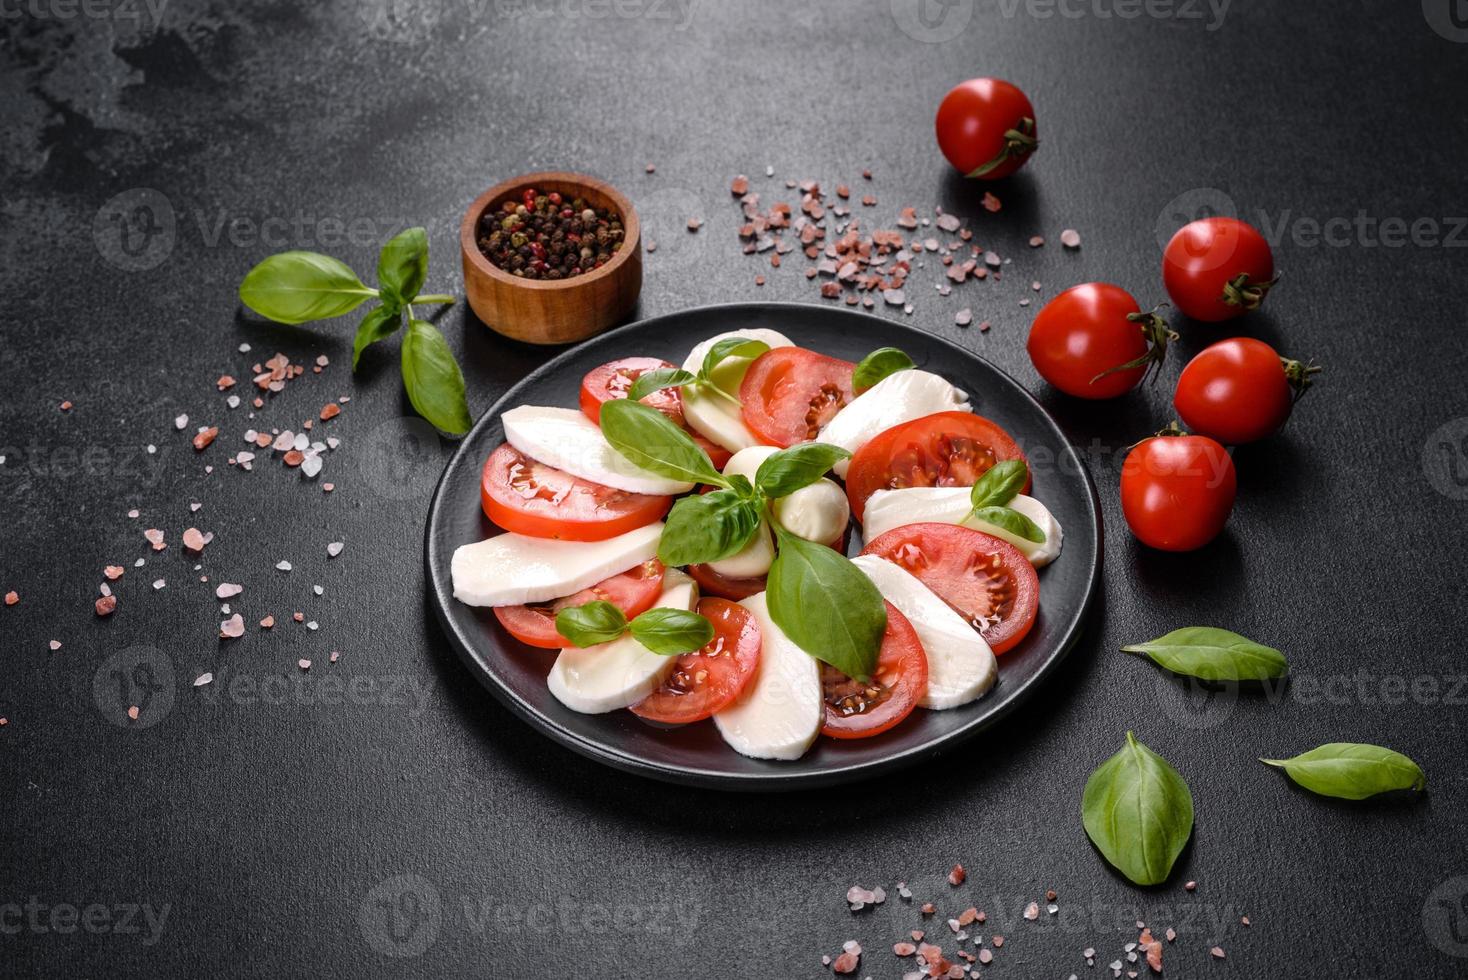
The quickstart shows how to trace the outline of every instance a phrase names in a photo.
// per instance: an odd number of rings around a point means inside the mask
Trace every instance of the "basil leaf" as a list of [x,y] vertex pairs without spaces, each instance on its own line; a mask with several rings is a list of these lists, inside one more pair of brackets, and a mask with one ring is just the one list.
[[658,369],[642,373],[634,382],[627,392],[627,399],[634,401],[639,401],[656,391],[666,388],[688,384],[696,380],[696,376],[689,372],[679,369]]
[[679,499],[667,516],[659,544],[658,557],[667,566],[681,566],[715,561],[732,556],[744,548],[758,531],[761,518],[760,504],[730,488],[705,494],[693,494]]
[[650,472],[676,480],[727,487],[728,483],[714,468],[708,456],[686,432],[657,410],[629,398],[604,403],[600,413],[600,423],[603,434],[618,453],[635,465]]
[[1123,652],[1145,655],[1161,666],[1175,673],[1210,681],[1242,681],[1265,680],[1281,677],[1288,671],[1288,663],[1280,651],[1257,643],[1239,634],[1223,629],[1208,627],[1189,627],[1175,630],[1152,641],[1122,647]]
[[429,322],[410,318],[401,351],[403,381],[411,403],[419,414],[441,431],[456,435],[465,433],[473,425],[467,404],[464,377],[442,333]]
[[986,506],[975,509],[972,513],[972,518],[1002,529],[1016,536],[1035,543],[1043,543],[1046,539],[1045,532],[1029,518],[1018,511],[1005,506]]
[[904,352],[894,347],[885,347],[876,350],[867,355],[855,368],[852,379],[853,390],[858,394],[873,386],[890,375],[900,371],[915,368],[915,362]]
[[1295,783],[1319,795],[1350,800],[1360,800],[1380,793],[1397,790],[1424,790],[1426,782],[1425,775],[1419,766],[1405,755],[1379,746],[1355,743],[1329,743],[1290,759],[1281,760],[1259,759],[1266,764],[1283,769]]
[[396,305],[405,305],[413,300],[422,289],[428,270],[428,243],[425,228],[413,227],[402,232],[387,242],[380,251],[377,270],[378,283],[385,300],[395,301]]
[[888,620],[882,597],[870,580],[846,558],[825,545],[810,543],[778,528],[779,549],[767,579],[767,601],[772,620],[806,653],[854,678],[865,681],[874,671]]
[[370,310],[359,325],[354,339],[352,369],[356,370],[361,354],[367,347],[392,335],[401,327],[401,312],[397,307],[384,304]]
[[759,465],[754,483],[770,499],[786,496],[821,479],[836,463],[853,455],[848,450],[834,445],[819,443],[808,443],[775,452]]
[[695,612],[671,608],[656,608],[643,613],[632,620],[630,627],[632,635],[651,652],[666,656],[673,656],[700,650],[714,639],[714,628],[709,620]]
[[1176,859],[1190,837],[1194,816],[1192,796],[1184,780],[1162,757],[1137,741],[1132,732],[1127,733],[1125,746],[1093,772],[1084,789],[1081,814],[1086,832],[1106,860],[1129,879],[1139,885],[1159,884],[1167,879]]
[[699,375],[699,380],[708,381],[714,368],[725,359],[732,356],[754,358],[771,349],[766,342],[740,337],[730,337],[716,342],[706,354]]
[[971,494],[971,504],[976,510],[983,507],[1007,505],[1023,488],[1028,478],[1027,464],[1022,460],[1004,460],[998,462],[981,476],[972,489]]
[[557,632],[574,646],[582,648],[612,641],[621,636],[628,626],[627,620],[620,608],[610,602],[597,600],[578,606],[564,608],[557,613],[555,623]]
[[242,282],[239,291],[241,301],[254,312],[281,323],[296,324],[338,316],[350,312],[366,300],[377,295],[377,291],[364,285],[347,265],[329,256],[307,251],[287,251],[270,256],[251,269]]

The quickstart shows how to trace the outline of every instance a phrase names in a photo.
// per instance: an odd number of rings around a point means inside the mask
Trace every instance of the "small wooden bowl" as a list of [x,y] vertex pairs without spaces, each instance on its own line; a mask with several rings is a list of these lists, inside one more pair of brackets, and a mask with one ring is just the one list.
[[[526,174],[497,184],[478,197],[466,212],[461,227],[461,250],[467,301],[478,317],[494,330],[513,339],[536,344],[565,344],[582,340],[625,320],[637,302],[642,282],[640,223],[631,202],[609,184],[586,175],[555,171]],[[567,199],[580,197],[597,209],[609,209],[621,215],[624,229],[623,245],[606,265],[592,272],[564,280],[535,280],[516,277],[492,264],[477,245],[478,222],[487,211],[499,208],[506,199],[519,199],[524,190],[531,187],[544,192],[557,192]]]

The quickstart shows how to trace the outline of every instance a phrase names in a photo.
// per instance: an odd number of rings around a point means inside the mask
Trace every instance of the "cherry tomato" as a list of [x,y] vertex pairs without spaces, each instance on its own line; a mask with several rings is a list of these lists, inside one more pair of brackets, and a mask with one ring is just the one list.
[[1123,464],[1119,487],[1123,512],[1131,531],[1142,543],[1161,550],[1179,552],[1195,550],[1210,542],[1221,532],[1231,512],[1238,484],[1234,464],[1224,447],[1213,439],[1202,435],[1164,434],[1146,439],[1131,450]]
[[[598,424],[601,406],[608,401],[625,398],[630,387],[642,374],[654,370],[675,368],[672,363],[654,358],[642,357],[629,357],[610,362],[594,369],[584,377],[580,392],[580,406],[583,414]],[[661,411],[687,432],[709,457],[716,469],[722,469],[733,454],[688,427],[683,412],[681,394],[678,388],[664,388],[642,399],[642,403]]]
[[1039,582],[1034,567],[1017,548],[994,536],[954,524],[916,523],[891,530],[868,544],[862,554],[874,554],[892,562],[912,574],[975,628],[997,656],[1013,648],[1029,633],[1038,612]]
[[614,537],[661,519],[671,507],[671,497],[635,494],[593,483],[535,461],[505,443],[490,454],[482,471],[481,502],[485,515],[502,529],[536,537],[578,541],[598,541]]
[[935,127],[940,149],[951,164],[968,177],[996,180],[1013,174],[1025,164],[1038,145],[1035,113],[1029,100],[1020,89],[1007,81],[991,78],[975,78],[955,86],[943,99],[936,114]]
[[1165,248],[1163,260],[1164,284],[1174,304],[1187,316],[1204,322],[1218,322],[1234,318],[1259,307],[1276,280],[1273,256],[1269,244],[1257,230],[1243,221],[1228,217],[1213,217],[1194,221],[1180,229]]
[[1270,345],[1252,338],[1235,338],[1212,344],[1193,358],[1181,373],[1174,398],[1174,406],[1189,429],[1232,446],[1260,440],[1278,432],[1288,418],[1298,394],[1304,391],[1319,368],[1281,357]]
[[557,648],[570,645],[555,629],[555,616],[561,609],[601,600],[613,603],[630,619],[650,609],[661,593],[665,568],[656,558],[569,596],[544,604],[497,607],[492,610],[505,629],[521,642],[540,648]]
[[743,420],[750,430],[766,444],[787,447],[816,438],[820,430],[837,412],[854,398],[852,380],[855,364],[796,347],[770,349],[751,362],[740,388]]
[[919,638],[906,618],[891,603],[886,603],[887,624],[873,677],[867,682],[859,681],[826,664],[821,664],[821,678],[826,709],[822,734],[839,739],[867,738],[889,730],[908,717],[926,692],[928,672],[927,659]]
[[1176,338],[1159,314],[1142,312],[1136,300],[1121,287],[1105,283],[1087,283],[1065,290],[1045,305],[1033,322],[1027,345],[1032,364],[1046,381],[1067,394],[1088,399],[1115,398],[1137,386],[1154,363],[1160,365],[1169,341]]
[[644,719],[666,724],[685,724],[707,719],[733,702],[745,688],[756,672],[761,651],[761,638],[757,620],[745,607],[721,598],[703,598],[698,604],[697,612],[708,619],[714,627],[714,639],[700,650],[679,656],[671,673],[656,691],[629,709]]
[[882,431],[854,454],[845,479],[848,498],[854,518],[861,521],[866,500],[879,489],[940,486],[971,486],[999,460],[1025,459],[1023,452],[1004,429],[984,417],[964,412],[945,412],[926,416]]

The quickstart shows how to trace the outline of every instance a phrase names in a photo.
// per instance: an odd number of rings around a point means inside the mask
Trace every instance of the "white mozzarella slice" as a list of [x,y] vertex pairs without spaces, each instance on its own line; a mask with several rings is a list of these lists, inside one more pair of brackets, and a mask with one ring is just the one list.
[[[760,440],[744,424],[739,405],[727,398],[688,386],[682,391],[684,417],[689,426],[709,440],[732,452],[760,444]],[[720,340],[735,337],[764,341],[772,348],[794,346],[792,341],[779,332],[762,327],[719,334],[702,341],[694,347],[684,362],[683,369],[698,375],[708,351]],[[731,357],[723,360],[714,369],[711,378],[721,390],[736,396],[752,358]]]
[[749,757],[786,760],[797,759],[806,752],[821,730],[825,710],[818,663],[783,633],[770,617],[765,593],[761,592],[739,603],[755,615],[761,634],[761,655],[755,674],[735,703],[716,714],[713,721],[726,742],[737,751]]
[[[797,536],[816,543],[831,544],[844,533],[850,516],[849,505],[844,491],[833,481],[824,478],[775,501],[773,507],[775,517],[784,529]],[[753,483],[761,464],[779,449],[762,445],[746,448],[735,453],[722,471],[725,476],[742,475]]]
[[578,410],[535,406],[521,406],[502,413],[502,421],[506,439],[515,449],[537,461],[591,482],[632,493],[655,495],[677,495],[691,490],[694,484],[670,479],[635,466],[615,450],[606,439],[598,426]]
[[531,537],[509,532],[457,548],[451,559],[451,575],[455,598],[469,605],[491,607],[543,602],[573,594],[655,557],[664,524],[657,522],[599,542],[579,542]]
[[[817,440],[844,448],[854,453],[879,433],[900,424],[937,413],[951,411],[972,412],[967,394],[936,374],[918,369],[908,369],[891,374],[861,394],[839,411],[821,431]],[[843,460],[834,467],[836,474],[844,479],[850,461]]]
[[876,491],[866,502],[863,517],[863,536],[869,542],[892,529],[910,524],[927,522],[957,524],[991,534],[1014,545],[1037,567],[1044,567],[1060,555],[1063,542],[1062,530],[1056,519],[1040,501],[1025,495],[1016,495],[1008,505],[1034,522],[1045,533],[1046,539],[1043,543],[1031,542],[994,525],[973,518],[969,487],[921,487]]
[[[653,693],[672,670],[678,658],[656,654],[646,648],[628,633],[611,642],[584,648],[567,647],[560,652],[546,679],[552,694],[567,707],[582,713],[597,714],[631,706]],[[691,610],[697,605],[697,590],[691,579],[675,568],[665,572],[662,592],[655,607]]]
[[775,552],[773,536],[767,522],[762,521],[756,534],[742,550],[732,556],[708,563],[710,568],[721,575],[732,578],[753,578],[766,575],[773,563]]
[[910,621],[922,645],[928,662],[928,686],[919,706],[935,710],[954,708],[977,699],[993,687],[997,676],[997,661],[987,643],[968,623],[918,579],[897,565],[874,555],[862,555],[852,561],[873,583],[881,594]]

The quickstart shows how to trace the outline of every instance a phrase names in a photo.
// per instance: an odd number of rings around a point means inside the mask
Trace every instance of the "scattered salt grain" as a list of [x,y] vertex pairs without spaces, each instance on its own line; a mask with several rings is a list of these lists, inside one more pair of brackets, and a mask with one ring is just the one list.
[[303,671],[308,671],[311,666],[311,661],[305,658],[298,660],[298,667]]
[[289,561],[283,560],[276,564],[276,569],[283,572],[290,572],[293,566]]
[[207,672],[200,675],[194,680],[193,685],[195,687],[205,686],[213,681],[213,673]]
[[166,587],[166,580],[161,578],[153,581],[152,586],[155,590],[160,590]]
[[326,551],[329,557],[334,558],[338,556],[342,551],[344,547],[344,542],[332,542],[327,545]]
[[221,583],[216,588],[215,593],[217,598],[223,600],[231,598],[240,594],[244,590],[241,585],[233,583]]
[[48,644],[50,650],[54,652],[61,649],[62,645],[60,641],[53,639],[51,639]]
[[188,418],[187,414],[180,414],[175,418],[174,422],[176,430],[182,430],[186,428],[188,423]]
[[222,638],[237,638],[243,635],[244,631],[244,625],[242,616],[238,612],[220,624],[220,630]]
[[1079,233],[1073,229],[1065,229],[1061,235],[1061,242],[1064,247],[1072,249],[1077,249],[1081,246],[1081,241]]

